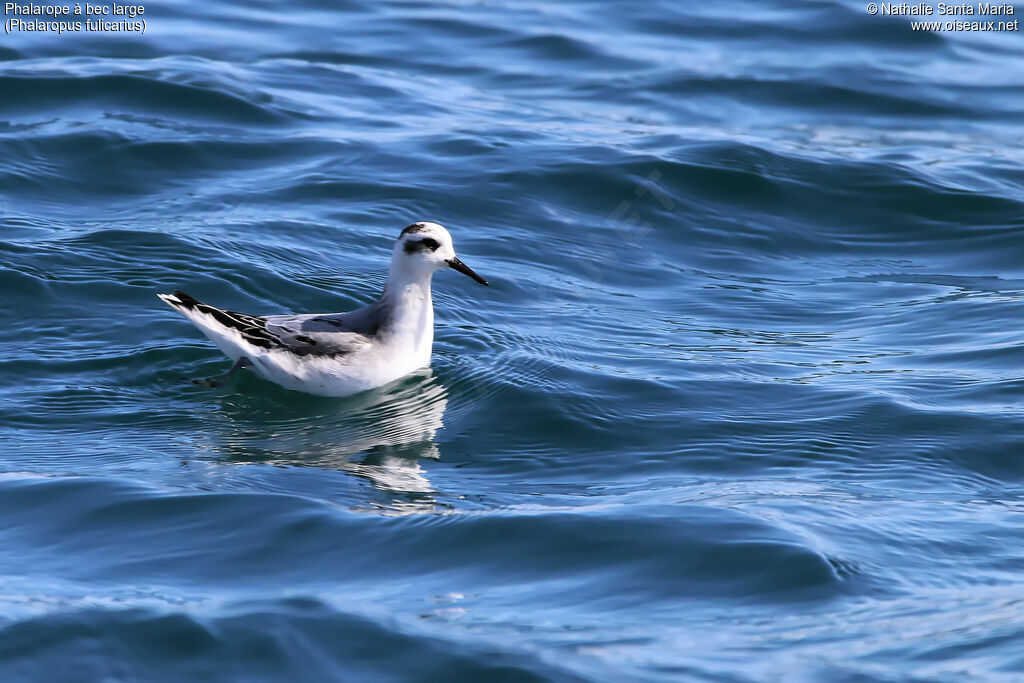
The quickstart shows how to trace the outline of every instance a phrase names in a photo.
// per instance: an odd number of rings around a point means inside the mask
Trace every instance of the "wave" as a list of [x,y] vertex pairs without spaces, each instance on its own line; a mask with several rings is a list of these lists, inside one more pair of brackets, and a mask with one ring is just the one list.
[[[1,631],[5,645],[0,650],[0,671],[7,677],[67,675],[101,678],[126,675],[154,681],[176,681],[182,677],[263,679],[298,678],[334,679],[341,670],[352,676],[443,679],[466,676],[477,678],[511,677],[517,680],[584,680],[522,648],[490,642],[470,642],[382,617],[374,618],[337,610],[314,598],[293,598],[231,604],[211,614],[208,610],[118,608],[70,610],[9,623]],[[53,655],[54,647],[62,653],[59,658]]]

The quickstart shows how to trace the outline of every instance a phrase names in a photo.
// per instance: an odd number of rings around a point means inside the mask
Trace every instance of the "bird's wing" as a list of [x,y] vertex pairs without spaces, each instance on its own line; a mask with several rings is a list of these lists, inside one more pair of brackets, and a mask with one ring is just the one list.
[[371,332],[366,331],[362,316],[350,314],[324,314],[256,316],[221,309],[202,302],[179,290],[170,295],[160,295],[164,301],[189,316],[208,316],[206,325],[234,330],[250,345],[269,350],[284,350],[301,356],[312,355],[341,355],[351,353],[370,343]]
[[264,329],[275,338],[275,344],[279,347],[300,355],[341,355],[351,353],[370,343],[370,336],[361,331],[351,328],[356,327],[346,322],[346,314],[305,314],[303,315],[278,315],[262,318]]

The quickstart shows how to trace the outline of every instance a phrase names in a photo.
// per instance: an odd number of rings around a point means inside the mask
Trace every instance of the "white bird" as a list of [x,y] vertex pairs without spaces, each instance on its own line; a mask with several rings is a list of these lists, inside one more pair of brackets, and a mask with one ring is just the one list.
[[456,257],[449,231],[435,222],[416,222],[403,229],[393,250],[387,283],[379,300],[363,308],[345,313],[256,316],[223,310],[203,303],[180,290],[158,296],[194,324],[235,363],[229,371],[220,377],[194,382],[211,386],[242,368],[249,368],[261,377],[287,388],[321,396],[346,396],[384,385],[430,364],[433,338],[433,313],[430,282],[435,271],[450,267],[485,285],[490,284]]

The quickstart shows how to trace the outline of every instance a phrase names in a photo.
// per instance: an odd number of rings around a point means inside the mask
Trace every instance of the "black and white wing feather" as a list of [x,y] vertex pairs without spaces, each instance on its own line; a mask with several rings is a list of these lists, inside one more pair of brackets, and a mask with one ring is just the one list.
[[197,313],[209,315],[219,325],[238,333],[244,341],[253,346],[268,350],[282,350],[301,356],[318,355],[335,356],[353,353],[371,342],[371,333],[362,322],[362,317],[349,314],[324,314],[256,316],[221,309],[201,302],[181,290],[177,290],[171,295],[160,295],[166,302],[186,313]]

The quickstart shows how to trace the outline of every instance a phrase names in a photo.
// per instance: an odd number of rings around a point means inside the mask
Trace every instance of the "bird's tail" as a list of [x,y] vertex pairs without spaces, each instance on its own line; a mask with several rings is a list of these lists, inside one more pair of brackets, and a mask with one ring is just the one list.
[[173,308],[180,310],[190,310],[201,305],[201,302],[190,295],[181,290],[176,290],[171,294],[158,294],[157,296]]

